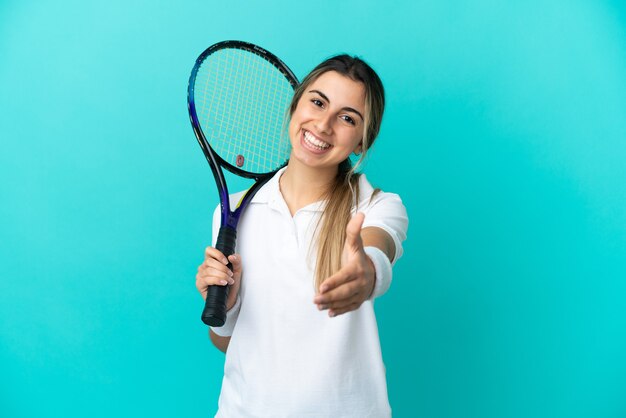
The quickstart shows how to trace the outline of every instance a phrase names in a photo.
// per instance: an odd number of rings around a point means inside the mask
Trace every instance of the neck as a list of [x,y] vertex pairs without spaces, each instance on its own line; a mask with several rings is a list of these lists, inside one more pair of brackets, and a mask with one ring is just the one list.
[[293,157],[289,162],[287,167],[280,178],[280,189],[292,216],[301,208],[322,199],[323,195],[328,191],[335,179],[337,174],[337,168],[324,170],[309,167],[300,163]]

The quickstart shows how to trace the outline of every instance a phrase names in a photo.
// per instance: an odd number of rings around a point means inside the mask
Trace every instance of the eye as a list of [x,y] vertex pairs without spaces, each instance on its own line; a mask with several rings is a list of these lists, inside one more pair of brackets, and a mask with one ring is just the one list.
[[311,98],[311,103],[318,107],[323,107],[324,105],[324,103],[320,100],[316,98],[312,99]]
[[356,125],[356,122],[351,116],[347,115],[342,115],[341,117],[343,120],[351,125]]

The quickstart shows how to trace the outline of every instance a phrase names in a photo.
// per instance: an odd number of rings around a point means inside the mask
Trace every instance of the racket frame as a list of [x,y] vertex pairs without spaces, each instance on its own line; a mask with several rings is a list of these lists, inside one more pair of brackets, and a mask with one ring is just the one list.
[[[233,40],[228,40],[211,45],[197,58],[189,79],[188,90],[188,108],[190,119],[195,136],[208,162],[213,174],[220,197],[221,223],[216,248],[222,251],[227,257],[234,252],[235,248],[237,226],[242,213],[256,193],[275,173],[287,164],[288,159],[279,167],[269,173],[252,173],[234,166],[219,156],[210,145],[201,127],[196,110],[194,94],[196,76],[203,62],[211,55],[223,49],[238,49],[253,53],[267,61],[279,70],[295,91],[298,84],[298,80],[291,70],[277,57],[265,49],[251,43]],[[224,324],[226,317],[225,302],[228,294],[229,286],[209,286],[206,305],[201,320],[208,325],[218,327]],[[255,180],[254,184],[248,189],[237,205],[234,212],[231,208],[228,188],[222,168],[226,169],[237,176]],[[217,314],[207,314],[208,306],[214,302],[209,302],[209,294],[216,295],[224,291],[224,295],[219,295],[219,307],[211,306],[211,310],[216,308]],[[232,266],[229,262],[228,266],[232,271]],[[221,306],[223,300],[224,306]]]

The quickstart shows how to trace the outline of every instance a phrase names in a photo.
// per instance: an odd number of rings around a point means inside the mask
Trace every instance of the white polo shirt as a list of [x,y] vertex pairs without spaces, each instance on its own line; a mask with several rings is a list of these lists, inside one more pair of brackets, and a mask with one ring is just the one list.
[[[301,209],[292,217],[279,189],[280,170],[255,196],[246,210],[238,226],[237,251],[242,257],[243,268],[239,312],[226,355],[223,381],[216,418],[262,417],[267,418],[351,417],[359,418],[391,416],[376,319],[372,301],[366,301],[356,310],[330,319],[327,311],[319,311],[313,301],[315,295],[314,280],[315,249],[309,249],[317,221],[321,213],[322,203],[316,202]],[[370,200],[373,190],[363,174],[360,178],[360,201],[358,210],[365,213],[364,226],[377,226],[388,232],[395,242],[396,254],[394,262],[401,256],[408,223],[406,210],[397,194],[379,192]],[[213,221],[214,243],[219,227],[219,206]],[[231,195],[231,201],[237,202],[240,194]],[[214,331],[220,336],[223,329],[214,327]]]

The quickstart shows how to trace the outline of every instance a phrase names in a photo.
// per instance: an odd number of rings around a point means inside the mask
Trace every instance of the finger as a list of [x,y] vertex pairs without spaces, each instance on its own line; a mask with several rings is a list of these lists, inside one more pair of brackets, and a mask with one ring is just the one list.
[[234,275],[240,275],[242,271],[242,267],[241,258],[238,254],[233,254],[228,257],[228,259],[231,263],[233,270]]
[[202,283],[206,286],[215,285],[221,285],[234,284],[235,282],[234,278],[225,274],[221,272],[213,271],[207,272],[200,272],[196,275],[196,279]]
[[354,303],[346,307],[339,309],[337,309],[329,310],[328,315],[331,317],[335,317],[339,315],[345,314],[345,313],[353,311],[359,308],[361,304],[357,303]]
[[205,294],[209,286],[225,286],[229,284],[226,280],[221,280],[214,277],[208,276],[210,277],[204,276],[196,276],[196,287],[200,293]]
[[213,247],[210,246],[205,248],[205,259],[213,259],[218,260],[225,265],[228,264],[228,261],[222,252]]
[[202,263],[198,268],[198,272],[208,272],[213,270],[221,272],[230,276],[234,273],[226,266],[219,261],[211,258]]
[[229,270],[226,272],[220,270],[208,268],[199,271],[198,274],[199,277],[215,277],[216,279],[229,281],[229,283],[234,280],[233,273]]
[[228,282],[224,280],[216,281],[215,278],[196,277],[196,287],[203,299],[206,300],[207,295],[209,286],[225,286],[229,284]]
[[349,282],[355,278],[350,268],[342,268],[334,274],[323,281],[319,289],[319,295],[324,294],[336,288],[341,285]]
[[355,304],[360,305],[365,299],[359,290],[357,293],[347,298],[333,301],[321,306],[325,307],[327,309],[335,311],[339,309],[343,309]]
[[331,304],[358,296],[360,288],[359,286],[352,282],[350,282],[337,287],[322,294],[317,295],[314,299],[314,303],[321,305],[325,305],[330,306]]
[[213,268],[224,271],[230,270],[230,269],[227,265],[218,260],[211,258],[209,258],[204,260],[200,267],[205,267]]
[[361,211],[352,217],[348,223],[346,230],[346,236],[345,245],[352,250],[356,251],[363,246],[360,234],[364,220],[365,215]]

